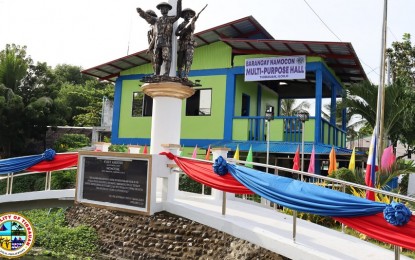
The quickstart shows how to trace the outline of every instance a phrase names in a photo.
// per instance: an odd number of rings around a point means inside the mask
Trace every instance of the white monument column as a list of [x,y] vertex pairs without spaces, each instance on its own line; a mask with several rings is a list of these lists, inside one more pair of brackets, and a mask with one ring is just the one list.
[[151,133],[151,141],[150,154],[157,154],[164,151],[162,144],[180,144],[181,116],[182,100],[189,97],[194,94],[195,90],[180,83],[172,82],[161,82],[159,83],[147,83],[142,86],[142,89],[145,94],[153,98],[152,124]]

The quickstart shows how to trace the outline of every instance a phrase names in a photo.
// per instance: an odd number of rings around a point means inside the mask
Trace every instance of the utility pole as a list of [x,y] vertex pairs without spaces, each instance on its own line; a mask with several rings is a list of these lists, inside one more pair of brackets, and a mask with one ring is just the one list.
[[[384,8],[383,17],[382,24],[383,22],[382,31],[381,59],[380,68],[380,83],[378,89],[378,99],[377,108],[376,125],[376,129],[379,134],[378,138],[379,138],[378,154],[378,158],[380,159],[384,148],[384,142],[385,138],[384,127],[384,114],[385,92],[385,65],[386,51],[387,29],[387,11],[388,1],[384,0]],[[378,160],[379,162],[382,160]]]

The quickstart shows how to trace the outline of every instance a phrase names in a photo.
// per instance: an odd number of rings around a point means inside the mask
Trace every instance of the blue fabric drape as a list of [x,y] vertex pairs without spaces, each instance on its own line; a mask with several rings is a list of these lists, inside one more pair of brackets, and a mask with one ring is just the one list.
[[50,149],[47,149],[43,154],[20,157],[13,158],[0,160],[0,174],[16,173],[17,172],[24,171],[24,170],[45,160],[52,160],[56,154],[54,150]]
[[295,210],[325,216],[329,216],[334,217],[338,216],[345,217],[351,217],[372,215],[381,212],[385,209],[386,204],[368,200],[312,184],[299,181],[290,178],[269,174],[246,167],[228,164],[229,173],[240,182],[255,193],[268,200],[280,205]]

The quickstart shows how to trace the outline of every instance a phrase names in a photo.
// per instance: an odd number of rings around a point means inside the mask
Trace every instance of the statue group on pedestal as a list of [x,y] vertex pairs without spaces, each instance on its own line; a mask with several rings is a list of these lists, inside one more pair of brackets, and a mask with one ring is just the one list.
[[[187,81],[189,73],[193,60],[194,49],[196,45],[193,35],[195,28],[195,23],[201,13],[206,7],[206,6],[196,15],[195,11],[189,8],[182,10],[182,0],[177,0],[177,11],[175,16],[168,16],[168,12],[173,8],[169,3],[163,2],[156,6],[160,11],[162,16],[158,17],[154,11],[150,10],[144,11],[140,8],[137,9],[138,14],[150,24],[150,28],[147,35],[149,46],[147,52],[152,54],[152,64],[155,76],[169,77],[169,74],[172,62],[172,41],[175,40],[174,35],[178,37],[177,64],[178,73],[177,74],[178,78]],[[180,18],[185,19],[177,28],[173,34],[174,23]],[[164,73],[161,74],[163,62],[164,64]]]

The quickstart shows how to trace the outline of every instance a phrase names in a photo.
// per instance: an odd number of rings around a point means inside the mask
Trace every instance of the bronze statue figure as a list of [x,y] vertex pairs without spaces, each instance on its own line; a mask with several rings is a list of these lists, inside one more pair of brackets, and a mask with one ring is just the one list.
[[199,16],[201,12],[205,9],[207,5],[195,16],[196,12],[189,8],[184,9],[181,16],[184,20],[177,28],[175,34],[179,36],[178,43],[178,58],[177,62],[178,72],[178,77],[187,80],[193,60],[194,50],[197,44],[195,41],[193,36],[195,28],[195,23]]
[[172,60],[172,42],[173,24],[180,18],[181,14],[181,0],[177,0],[177,11],[175,16],[168,16],[168,11],[172,9],[171,5],[165,2],[163,2],[157,5],[157,9],[161,11],[162,17],[155,17],[145,12],[140,8],[136,8],[139,15],[149,23],[155,26],[157,30],[157,34],[155,40],[154,52],[155,70],[155,75],[160,75],[161,66],[164,61],[165,65],[165,71],[163,76],[169,76],[170,69]]
[[[157,32],[155,24],[150,24],[150,27],[147,33],[148,42],[149,46],[147,52],[145,53],[150,53],[152,57],[151,58],[154,75],[156,72],[156,62],[154,53],[155,39],[156,41]],[[147,10],[146,13],[156,18],[157,18],[157,14],[152,10]]]
[[177,61],[178,77],[180,78],[187,79],[193,59],[194,49],[196,45],[193,35],[195,28],[195,23],[196,19],[194,19],[190,22],[190,18],[195,18],[195,11],[189,8],[187,8],[182,11],[181,17],[185,19],[177,28],[175,34],[179,36],[178,43]]

